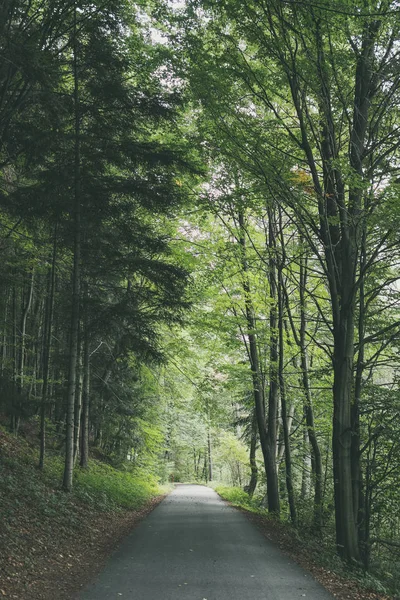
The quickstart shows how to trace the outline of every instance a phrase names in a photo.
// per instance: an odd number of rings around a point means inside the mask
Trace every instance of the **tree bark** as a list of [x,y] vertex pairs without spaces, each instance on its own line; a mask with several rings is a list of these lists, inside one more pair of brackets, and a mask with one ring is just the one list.
[[322,459],[321,452],[315,430],[314,415],[310,386],[309,375],[308,357],[306,341],[307,321],[306,293],[307,281],[307,259],[302,252],[300,263],[300,333],[299,338],[302,386],[304,391],[304,399],[303,408],[306,424],[308,436],[312,450],[314,478],[314,499],[313,526],[316,532],[321,532],[322,525],[323,501],[322,481],[323,475]]
[[208,469],[208,473],[209,481],[212,481],[213,477],[213,473],[212,452],[212,445],[210,428],[208,428],[207,439],[207,447],[208,453],[207,451]]
[[24,386],[24,380],[25,372],[24,374],[25,362],[26,334],[27,318],[32,305],[33,294],[34,286],[34,269],[32,268],[29,279],[29,287],[26,300],[23,306],[22,311],[20,327],[20,344],[19,367],[19,393],[22,394]]
[[69,366],[67,397],[66,442],[65,462],[63,482],[63,489],[68,492],[72,489],[74,458],[74,448],[75,402],[77,371],[79,332],[80,295],[81,261],[81,177],[80,171],[81,167],[80,146],[80,130],[81,124],[80,119],[79,96],[77,24],[77,9],[75,8],[74,16],[73,65],[74,89],[74,106],[75,120],[74,143],[75,148],[74,171],[74,240],[72,286],[72,301],[70,335]]
[[82,403],[81,426],[81,446],[80,465],[83,469],[88,467],[89,451],[89,422],[90,400],[90,362],[89,341],[89,337],[87,329],[87,322],[85,325],[83,355],[83,392]]
[[301,501],[306,502],[310,495],[311,484],[311,480],[312,462],[310,451],[310,443],[308,431],[307,426],[305,426],[303,432],[303,449],[302,468],[301,491]]
[[[278,284],[278,317],[279,339],[279,355],[278,372],[281,406],[282,426],[284,439],[285,457],[286,484],[291,520],[293,526],[297,526],[297,514],[292,475],[292,465],[288,418],[286,399],[286,390],[284,378],[284,326],[283,317],[284,303],[281,283]],[[282,277],[280,275],[279,282],[281,282]]]
[[[360,406],[362,393],[365,353],[365,321],[366,317],[365,300],[365,285],[363,276],[360,283],[359,302],[358,329],[358,350],[354,388],[354,397],[351,409],[352,432],[351,455],[352,484],[353,486],[353,503],[354,511],[357,527],[359,548],[364,567],[368,568],[370,550],[369,549],[370,543],[368,538],[369,526],[366,521],[368,515],[366,510],[362,471],[361,467],[360,414]],[[364,273],[366,262],[366,228],[364,222],[360,255],[360,273]]]
[[10,291],[8,288],[5,293],[5,299],[6,297],[4,310],[3,329],[2,339],[1,362],[1,376],[3,376],[4,370],[5,365],[7,357],[7,336],[8,316],[10,300]]
[[256,460],[257,438],[257,420],[255,410],[253,410],[253,414],[251,426],[251,435],[250,452],[249,459],[251,471],[251,476],[250,481],[247,487],[247,491],[251,499],[254,494],[258,481],[258,470]]
[[82,405],[83,385],[82,352],[81,341],[79,341],[78,344],[77,374],[76,383],[75,404],[74,411],[74,454],[73,458],[74,466],[75,467],[79,454],[80,450],[80,431],[81,421]]
[[250,285],[248,277],[248,269],[246,251],[245,230],[244,217],[243,212],[239,212],[240,242],[242,255],[243,287],[245,298],[245,306],[247,325],[247,332],[249,343],[249,356],[252,375],[253,390],[255,405],[255,411],[257,420],[260,442],[263,455],[267,482],[267,489],[268,511],[279,515],[280,509],[279,491],[276,464],[276,422],[277,400],[275,393],[270,394],[269,412],[272,404],[273,415],[268,418],[268,425],[272,424],[272,429],[267,433],[265,409],[265,401],[260,369],[259,358],[256,335],[256,325]]
[[44,338],[43,361],[43,379],[40,414],[40,444],[39,467],[42,470],[44,466],[46,442],[46,412],[49,396],[49,385],[50,359],[52,338],[53,320],[56,270],[57,244],[57,224],[54,231],[52,258],[51,268],[49,276],[49,287],[47,297],[45,316]]
[[278,311],[276,249],[276,219],[274,210],[268,206],[268,238],[267,243],[269,255],[268,276],[270,301],[271,301],[269,322],[270,328],[269,384],[268,403],[267,432],[267,438],[269,465],[267,473],[267,487],[270,491],[271,498],[271,502],[274,507],[273,511],[279,512],[280,508],[278,479],[276,463],[277,445],[277,432],[278,416],[279,394],[278,357]]

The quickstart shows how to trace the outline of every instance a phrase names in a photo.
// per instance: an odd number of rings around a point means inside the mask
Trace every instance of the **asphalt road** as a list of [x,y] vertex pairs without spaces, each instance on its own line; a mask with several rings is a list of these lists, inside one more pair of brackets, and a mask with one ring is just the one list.
[[268,541],[244,515],[224,503],[215,492],[206,487],[195,485],[178,485],[170,495],[126,537],[120,546],[110,558],[103,571],[79,596],[79,600],[292,600],[304,598],[311,600],[332,600],[333,596],[327,592],[304,570],[280,552],[278,548]]

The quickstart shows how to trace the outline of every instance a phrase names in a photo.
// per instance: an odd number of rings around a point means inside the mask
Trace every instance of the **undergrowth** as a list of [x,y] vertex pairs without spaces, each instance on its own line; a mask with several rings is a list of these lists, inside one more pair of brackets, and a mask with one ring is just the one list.
[[1,450],[0,457],[0,495],[7,490],[8,499],[14,495],[14,505],[18,506],[25,501],[34,502],[37,510],[49,515],[60,511],[64,505],[69,505],[74,500],[91,505],[101,511],[141,508],[149,499],[162,493],[162,489],[153,475],[140,469],[118,470],[107,464],[91,460],[87,469],[75,468],[74,485],[71,494],[66,494],[60,490],[60,485],[64,466],[62,457],[55,455],[46,457],[45,468],[42,472],[37,469],[38,459],[38,451],[20,438],[16,439],[0,429]]
[[[45,586],[51,592],[57,584],[51,578],[79,567],[76,555],[91,554],[108,530],[108,525],[118,527],[133,518],[153,498],[164,492],[153,475],[141,469],[133,469],[129,464],[118,470],[107,464],[91,459],[88,469],[75,468],[73,491],[69,493],[62,491],[63,456],[47,453],[43,472],[38,469],[38,447],[23,438],[13,436],[0,427],[0,595],[12,598],[43,598],[38,591],[36,596],[31,586]],[[126,509],[136,512],[129,514]]]
[[267,515],[267,511],[261,505],[260,498],[251,498],[243,489],[236,487],[231,487],[218,484],[211,487],[224,499],[230,502],[234,506],[238,507],[257,514]]
[[268,514],[259,497],[250,498],[248,494],[241,488],[227,486],[216,483],[210,485],[223,499],[228,501],[234,506],[260,516],[264,522],[273,525],[274,531],[287,536],[292,542],[297,544],[300,551],[306,551],[313,562],[342,578],[353,581],[363,588],[383,594],[391,594],[394,599],[400,598],[393,588],[390,581],[384,581],[373,573],[367,572],[360,568],[352,567],[342,561],[334,550],[334,540],[328,536],[317,538],[305,529],[295,528],[287,521],[280,521]]

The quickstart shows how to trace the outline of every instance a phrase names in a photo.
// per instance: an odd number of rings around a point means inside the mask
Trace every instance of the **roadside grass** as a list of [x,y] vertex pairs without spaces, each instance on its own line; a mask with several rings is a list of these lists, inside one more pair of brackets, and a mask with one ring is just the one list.
[[7,490],[7,496],[13,495],[15,507],[25,502],[34,502],[37,510],[43,508],[48,515],[53,503],[57,508],[57,512],[75,500],[91,505],[98,511],[141,508],[148,500],[166,491],[158,483],[155,476],[143,470],[135,469],[118,470],[107,464],[91,459],[87,470],[76,467],[74,475],[74,485],[71,494],[66,494],[60,490],[64,465],[62,456],[50,455],[46,457],[45,468],[42,472],[37,469],[38,459],[38,451],[22,438],[15,438],[0,428],[0,494]]
[[262,507],[258,498],[250,498],[248,494],[241,488],[235,487],[231,487],[217,483],[217,484],[210,486],[225,500],[226,500],[236,507],[241,508],[247,511],[265,516],[269,515],[264,507]]
[[391,581],[384,581],[370,572],[365,572],[362,568],[353,567],[341,561],[334,549],[334,541],[331,535],[317,538],[306,529],[295,528],[287,521],[281,521],[268,514],[267,510],[262,506],[260,497],[250,498],[247,493],[240,488],[215,483],[210,485],[223,499],[229,502],[234,506],[251,514],[250,518],[254,519],[265,535],[305,568],[311,571],[316,578],[339,599],[387,599],[392,598],[396,600],[400,598],[398,592],[390,585]]
[[78,469],[76,473],[75,490],[76,497],[85,502],[94,503],[100,508],[107,510],[110,508],[117,509],[121,508],[130,509],[135,509],[140,508],[149,500],[153,497],[162,494],[163,491],[157,482],[155,477],[149,474],[139,470],[131,472],[129,471],[123,472],[115,470],[111,466],[104,464],[92,462],[87,470]]

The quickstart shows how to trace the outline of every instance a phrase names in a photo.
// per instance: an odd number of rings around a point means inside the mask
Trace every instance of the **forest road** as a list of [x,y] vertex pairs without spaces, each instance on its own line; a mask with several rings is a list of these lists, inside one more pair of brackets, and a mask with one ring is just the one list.
[[103,571],[79,594],[79,600],[292,600],[304,598],[308,600],[333,600],[332,596],[313,579],[311,575],[281,553],[279,549],[267,540],[261,533],[242,513],[223,502],[214,491],[204,486],[179,484],[167,498],[128,535],[108,561]]

